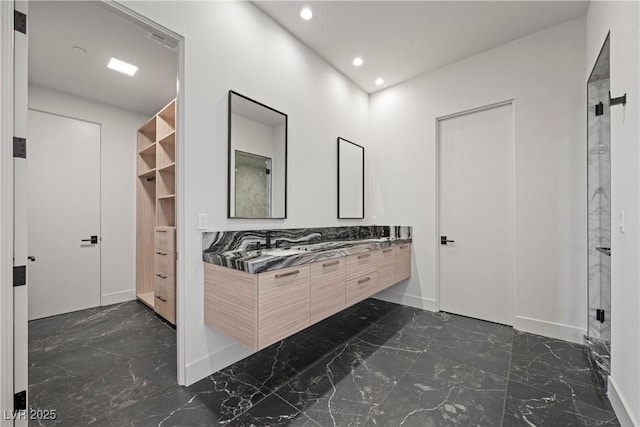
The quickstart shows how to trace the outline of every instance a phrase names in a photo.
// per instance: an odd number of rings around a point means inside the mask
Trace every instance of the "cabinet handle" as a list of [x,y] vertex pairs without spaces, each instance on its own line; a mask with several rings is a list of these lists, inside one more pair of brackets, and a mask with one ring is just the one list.
[[385,249],[381,252],[386,253],[387,253],[393,250],[390,248],[387,249]]
[[168,254],[160,252],[156,252],[156,254],[163,256],[165,256]]
[[370,277],[366,277],[366,278],[361,279],[356,283],[361,284],[367,282],[371,279]]
[[159,278],[166,279],[167,277],[168,276],[161,274],[156,274],[156,276],[161,277]]
[[356,258],[361,259],[371,256],[369,255],[371,254],[368,253],[364,254],[358,255],[358,257]]
[[324,263],[323,262],[322,267],[327,267],[339,264],[341,262],[339,261],[334,261],[332,262]]
[[161,233],[165,233],[168,231],[166,230],[156,230],[156,232]]
[[276,280],[277,278],[281,278],[298,274],[301,272],[299,270],[295,270],[286,273],[276,274],[275,276]]
[[156,296],[156,298],[163,302],[166,302],[167,301],[166,298],[165,298],[161,296]]

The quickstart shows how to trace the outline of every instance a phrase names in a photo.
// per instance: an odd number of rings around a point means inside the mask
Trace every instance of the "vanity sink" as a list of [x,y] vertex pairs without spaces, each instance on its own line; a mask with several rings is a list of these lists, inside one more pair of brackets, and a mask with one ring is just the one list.
[[296,248],[292,248],[288,249],[276,249],[262,250],[262,254],[273,256],[287,256],[294,255],[307,252],[305,250]]

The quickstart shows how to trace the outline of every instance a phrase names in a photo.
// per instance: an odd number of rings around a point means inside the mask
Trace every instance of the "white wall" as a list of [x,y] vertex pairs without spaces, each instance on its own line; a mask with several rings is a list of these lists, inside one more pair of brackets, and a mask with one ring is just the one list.
[[29,85],[29,108],[41,111],[101,124],[101,238],[101,305],[105,305],[135,299],[135,182],[136,130],[148,120],[148,116],[39,86]]
[[[368,96],[253,5],[245,2],[162,2],[161,8],[157,2],[122,2],[126,6],[185,37],[184,124],[184,156],[183,160],[184,184],[184,218],[186,224],[183,234],[185,249],[180,255],[184,265],[180,305],[183,309],[178,320],[184,343],[185,382],[189,384],[249,354],[248,350],[233,340],[203,324],[203,275],[201,233],[196,230],[198,213],[208,213],[210,230],[327,226],[364,223],[368,221],[337,221],[336,176],[336,138],[340,136],[366,146],[368,122]],[[289,116],[288,220],[227,220],[227,92],[231,89],[277,108]]]
[[[610,398],[622,425],[640,425],[640,302],[640,153],[639,106],[640,90],[639,86],[640,66],[640,8],[638,2],[605,2],[595,1],[590,3],[587,17],[585,81],[590,73],[608,32],[611,31],[610,48],[611,93],[614,98],[627,92],[627,105],[611,107],[611,195],[612,207],[611,308],[611,355]],[[620,222],[619,213],[625,212],[625,232],[621,232],[618,226]]]
[[437,226],[436,118],[514,98],[515,118],[516,257],[515,310],[514,326],[518,329],[580,342],[586,330],[586,120],[585,111],[586,93],[584,73],[585,61],[585,19],[581,18],[523,38],[371,95],[370,116],[375,168],[372,185],[373,209],[376,223],[400,223],[414,226],[414,249],[412,278],[382,294],[383,298],[433,310],[437,308]]

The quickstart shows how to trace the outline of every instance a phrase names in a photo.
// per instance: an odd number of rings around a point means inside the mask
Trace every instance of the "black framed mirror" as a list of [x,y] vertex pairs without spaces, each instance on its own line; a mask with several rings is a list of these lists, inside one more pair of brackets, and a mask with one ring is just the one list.
[[287,148],[288,118],[286,114],[234,91],[230,89],[228,101],[228,218],[279,219],[287,218]]
[[365,169],[364,160],[364,147],[340,137],[337,138],[338,177],[338,218],[343,219],[363,219],[365,210],[364,181],[364,173]]

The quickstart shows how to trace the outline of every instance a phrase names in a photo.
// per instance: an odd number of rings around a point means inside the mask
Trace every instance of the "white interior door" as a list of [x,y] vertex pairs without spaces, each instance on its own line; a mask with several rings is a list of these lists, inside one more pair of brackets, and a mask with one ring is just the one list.
[[440,243],[439,258],[439,306],[441,310],[509,325],[513,324],[514,298],[514,146],[512,105],[510,103],[439,120],[438,124],[439,174],[439,220],[440,240],[443,236],[455,242]]
[[[36,259],[29,264],[29,320],[83,309],[100,305],[100,125],[45,113],[29,110],[29,166],[28,170],[29,204],[29,255]],[[98,240],[91,242],[92,235]]]

